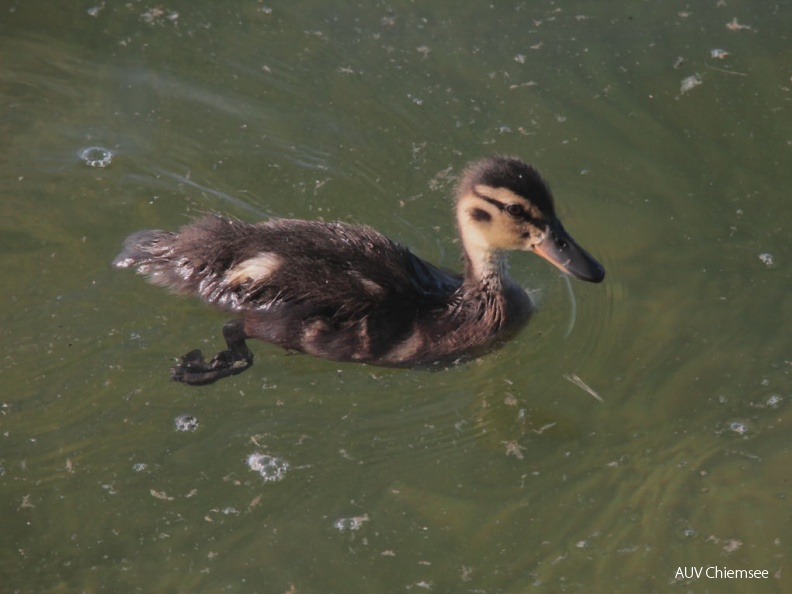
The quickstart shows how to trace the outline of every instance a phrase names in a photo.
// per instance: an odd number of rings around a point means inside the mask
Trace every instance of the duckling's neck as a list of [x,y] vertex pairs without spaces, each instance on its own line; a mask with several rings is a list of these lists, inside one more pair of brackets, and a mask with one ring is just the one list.
[[500,286],[508,283],[506,251],[495,247],[479,226],[471,225],[464,217],[462,208],[458,207],[457,213],[459,234],[465,261],[465,280],[467,284],[473,284],[495,286]]
[[472,283],[496,290],[508,283],[508,266],[506,252],[501,250],[481,249],[472,248],[463,244],[465,263],[465,283]]

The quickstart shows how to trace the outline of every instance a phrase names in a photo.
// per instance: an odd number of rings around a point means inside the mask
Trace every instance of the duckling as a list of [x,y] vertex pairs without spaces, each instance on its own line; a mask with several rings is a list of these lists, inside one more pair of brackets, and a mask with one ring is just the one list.
[[117,268],[135,268],[153,284],[167,287],[177,294],[196,295],[204,301],[241,315],[222,326],[227,348],[207,362],[200,350],[189,351],[171,371],[171,379],[191,385],[204,385],[248,369],[254,360],[245,340],[254,338],[326,359],[396,367],[420,367],[476,357],[503,344],[527,323],[533,309],[528,293],[508,276],[506,252],[516,250],[531,251],[577,279],[597,283],[604,279],[605,269],[566,232],[556,214],[550,189],[537,171],[519,158],[496,156],[470,164],[461,176],[456,193],[456,215],[465,269],[461,275],[445,271],[414,255],[409,249],[368,227],[336,222],[278,219],[252,224],[215,215],[205,216],[175,232],[150,230],[130,234],[112,265]]

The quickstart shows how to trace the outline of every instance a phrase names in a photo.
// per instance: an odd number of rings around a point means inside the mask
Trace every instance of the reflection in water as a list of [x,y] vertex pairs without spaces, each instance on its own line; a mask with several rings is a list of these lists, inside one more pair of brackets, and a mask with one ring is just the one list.
[[[4,118],[0,118],[3,287],[0,419],[0,497],[5,505],[0,571],[8,591],[298,591],[654,592],[671,585],[686,591],[785,592],[790,573],[787,549],[790,369],[785,321],[790,315],[787,219],[789,88],[783,7],[713,3],[685,13],[665,5],[519,6],[398,3],[388,5],[193,3],[188,7],[97,4],[93,9],[32,1],[9,7],[0,23]],[[275,215],[367,222],[448,268],[459,269],[449,216],[451,188],[463,162],[492,153],[518,154],[547,172],[569,228],[610,271],[602,291],[576,285],[573,307],[563,280],[525,257],[511,259],[511,273],[535,295],[540,309],[527,329],[502,352],[440,373],[385,370],[323,362],[263,348],[254,372],[219,388],[187,392],[163,375],[171,355],[207,338],[217,323],[199,304],[171,298],[108,269],[121,238],[139,228],[174,228],[209,210],[250,220]],[[678,566],[769,569],[764,581],[679,579]],[[85,147],[105,147],[114,154],[111,167],[87,167],[77,156]],[[250,470],[251,454],[262,468],[289,471],[269,483]],[[176,431],[174,423],[188,418],[201,420],[196,431]],[[680,85],[693,75],[698,84],[683,93]]]

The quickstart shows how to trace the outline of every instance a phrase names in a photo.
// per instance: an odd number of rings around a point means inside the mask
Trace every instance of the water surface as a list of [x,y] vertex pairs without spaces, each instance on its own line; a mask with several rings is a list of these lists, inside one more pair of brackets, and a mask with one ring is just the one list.
[[[6,2],[0,24],[1,323],[0,474],[3,591],[334,592],[782,592],[790,590],[790,340],[790,228],[792,56],[788,6],[729,1],[691,7],[661,3],[494,3],[461,7],[451,2],[319,3],[305,0],[282,5],[252,1],[176,4]],[[176,228],[205,211],[223,212],[249,221],[276,215],[369,223],[446,268],[459,266],[450,198],[455,178],[468,160],[494,153],[516,154],[534,163],[551,182],[565,226],[607,267],[604,285],[566,284],[545,262],[524,253],[511,258],[512,276],[531,290],[540,308],[529,327],[502,351],[439,374],[318,361],[257,343],[253,370],[199,390],[167,381],[173,358],[193,348],[218,349],[225,316],[108,267],[126,234],[142,228]],[[679,568],[767,569],[768,579],[680,579]],[[79,154],[92,147],[113,153],[108,167],[89,166]],[[250,455],[264,455],[275,465],[262,475],[250,469]],[[177,430],[182,414],[198,421],[195,430]]]

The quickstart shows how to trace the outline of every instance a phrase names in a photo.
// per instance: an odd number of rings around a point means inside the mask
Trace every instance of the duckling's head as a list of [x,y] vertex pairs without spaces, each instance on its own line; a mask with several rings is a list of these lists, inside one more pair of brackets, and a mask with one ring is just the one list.
[[460,234],[472,274],[480,279],[501,272],[505,264],[503,255],[506,250],[521,250],[535,252],[566,273],[588,282],[602,282],[605,274],[604,268],[567,233],[556,215],[552,195],[546,183],[534,168],[517,158],[496,156],[473,163],[465,170],[458,185],[456,211]]

